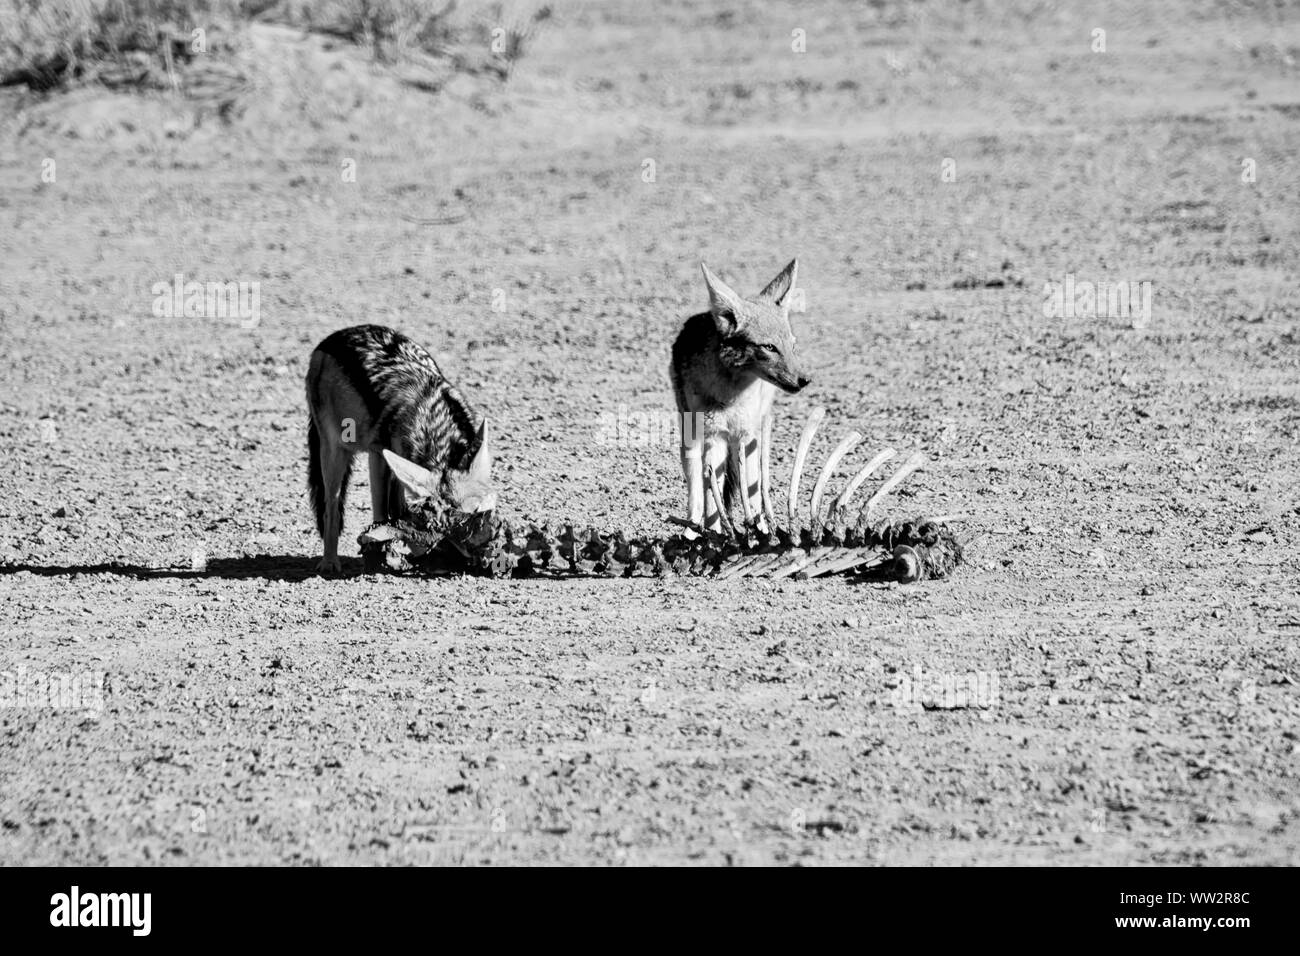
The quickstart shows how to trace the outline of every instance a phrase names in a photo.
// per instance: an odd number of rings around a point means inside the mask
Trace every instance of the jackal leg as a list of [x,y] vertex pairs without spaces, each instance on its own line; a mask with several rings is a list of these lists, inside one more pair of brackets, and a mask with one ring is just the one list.
[[323,539],[324,554],[317,568],[322,572],[337,572],[342,569],[338,554],[338,541],[342,527],[342,508],[346,493],[346,486],[351,466],[352,454],[326,432],[322,432],[320,456],[321,476],[324,494]]
[[760,491],[761,507],[767,530],[775,529],[776,525],[776,518],[771,496],[771,442],[774,418],[770,414],[763,419],[759,441],[759,464],[761,475],[760,479],[761,483]]
[[371,451],[368,455],[370,490],[372,505],[372,519],[375,524],[388,522],[390,515],[390,505],[389,496],[391,488],[391,474],[380,452]]
[[696,441],[691,444],[682,444],[681,449],[681,460],[687,491],[687,518],[691,523],[703,527],[706,497],[704,484],[703,461],[703,446],[701,442]]
[[[372,511],[375,522],[394,524],[403,519],[407,513],[407,491],[384,457],[385,451],[370,451],[370,471],[372,490]],[[382,491],[382,501],[376,498],[376,484]],[[400,454],[400,450],[389,448],[389,452]]]
[[390,469],[388,474],[387,521],[391,524],[403,519],[407,513],[407,502],[405,490]]

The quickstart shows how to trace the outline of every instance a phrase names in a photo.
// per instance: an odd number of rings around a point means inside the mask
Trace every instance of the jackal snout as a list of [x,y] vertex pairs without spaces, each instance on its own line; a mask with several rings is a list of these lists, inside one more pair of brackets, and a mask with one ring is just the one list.
[[812,378],[796,368],[791,368],[787,370],[775,370],[762,376],[788,394],[794,394],[800,391],[812,382]]

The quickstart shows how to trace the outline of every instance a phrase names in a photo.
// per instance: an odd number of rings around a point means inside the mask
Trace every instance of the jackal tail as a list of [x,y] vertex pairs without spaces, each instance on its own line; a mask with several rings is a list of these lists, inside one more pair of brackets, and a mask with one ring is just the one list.
[[[320,437],[314,418],[309,416],[307,431],[307,439],[309,455],[307,476],[310,499],[316,521],[318,532],[324,539],[325,531],[325,489],[321,462]],[[352,455],[345,458],[345,468],[339,498],[339,526],[341,531],[342,526],[345,502],[352,464]]]

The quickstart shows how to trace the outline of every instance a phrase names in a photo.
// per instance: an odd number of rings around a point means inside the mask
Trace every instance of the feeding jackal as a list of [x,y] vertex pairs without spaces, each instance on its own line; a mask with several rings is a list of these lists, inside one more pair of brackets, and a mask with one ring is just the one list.
[[706,487],[705,467],[713,475],[726,508],[730,509],[738,496],[746,522],[763,517],[769,528],[775,524],[770,485],[770,450],[772,427],[772,404],[776,388],[794,394],[810,383],[811,378],[797,367],[794,356],[795,339],[789,321],[790,297],[798,275],[795,259],[753,299],[743,299],[702,264],[711,310],[689,317],[673,345],[670,370],[681,426],[681,461],[688,492],[688,519],[710,530],[721,523],[718,510]]
[[306,380],[309,460],[308,479],[311,500],[324,547],[320,571],[339,571],[338,544],[348,480],[355,453],[368,452],[373,521],[398,521],[405,508],[400,483],[416,497],[438,495],[463,511],[494,509],[496,499],[490,488],[491,459],[485,421],[470,407],[461,393],[446,379],[429,352],[400,333],[374,324],[341,329],[324,339],[312,353]]

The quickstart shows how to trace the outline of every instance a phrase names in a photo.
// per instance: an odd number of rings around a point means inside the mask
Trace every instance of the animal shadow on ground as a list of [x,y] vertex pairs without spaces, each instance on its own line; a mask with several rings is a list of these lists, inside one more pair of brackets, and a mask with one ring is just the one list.
[[[80,574],[94,575],[105,574],[140,579],[177,578],[215,578],[233,580],[257,579],[299,581],[318,576],[316,557],[268,555],[210,559],[205,570],[176,567],[150,567],[136,564],[111,562],[76,565],[48,565],[25,563],[0,564],[0,577],[25,572],[44,577],[68,577]],[[333,578],[351,578],[367,575],[360,558],[342,558],[343,571]]]

